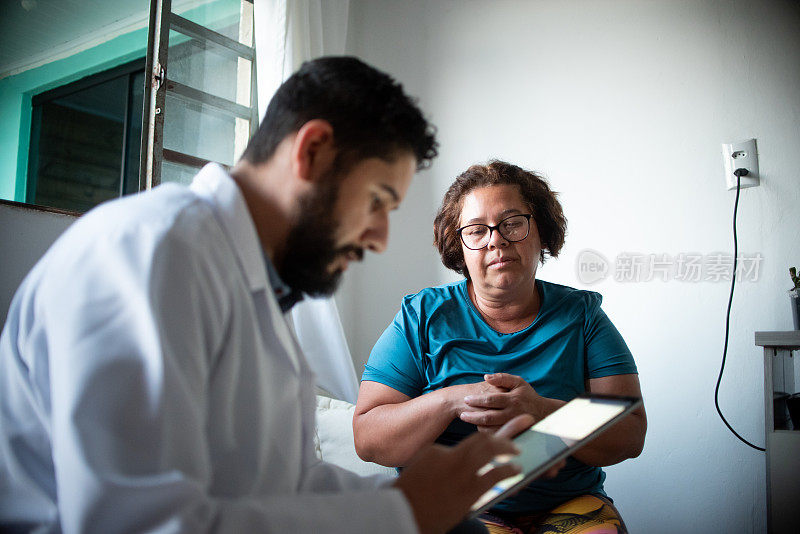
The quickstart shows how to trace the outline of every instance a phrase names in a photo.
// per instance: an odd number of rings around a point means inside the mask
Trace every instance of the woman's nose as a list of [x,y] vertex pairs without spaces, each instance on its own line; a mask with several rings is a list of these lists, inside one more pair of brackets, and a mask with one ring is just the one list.
[[495,248],[503,246],[507,246],[509,243],[502,235],[498,229],[490,229],[490,235],[489,242],[487,246],[490,248]]

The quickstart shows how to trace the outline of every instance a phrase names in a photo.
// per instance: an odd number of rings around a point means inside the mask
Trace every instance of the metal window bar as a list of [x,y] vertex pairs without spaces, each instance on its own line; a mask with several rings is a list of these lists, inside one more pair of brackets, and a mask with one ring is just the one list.
[[226,99],[205,92],[171,80],[167,79],[166,88],[168,92],[188,101],[201,103],[213,107],[244,119],[250,119],[250,108]]
[[[160,185],[162,162],[167,161],[190,167],[200,168],[210,161],[203,158],[173,150],[163,148],[164,111],[167,91],[185,100],[210,106],[249,121],[249,134],[254,134],[258,124],[256,81],[256,56],[255,49],[171,12],[171,0],[151,0],[151,7],[148,37],[148,50],[145,70],[146,74],[139,187],[140,191]],[[169,33],[171,29],[196,40],[214,43],[251,62],[250,83],[250,107],[245,106],[169,79],[166,74],[168,59]]]
[[[197,168],[201,168],[210,162],[209,160],[202,158],[185,154],[180,152],[168,149],[163,149],[163,157],[165,161],[168,161],[185,166]],[[220,163],[224,169],[229,170],[229,166]]]
[[224,47],[234,52],[241,57],[252,61],[254,58],[254,52],[253,48],[191,21],[173,13],[170,13],[170,28],[192,38],[203,41],[209,41]]

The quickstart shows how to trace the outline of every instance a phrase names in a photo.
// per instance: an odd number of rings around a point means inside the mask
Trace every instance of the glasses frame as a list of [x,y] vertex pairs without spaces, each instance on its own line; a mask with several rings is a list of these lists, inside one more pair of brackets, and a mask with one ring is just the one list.
[[[494,226],[482,223],[475,223],[466,225],[461,227],[456,230],[464,246],[471,250],[481,250],[487,247],[491,241],[492,235],[492,231],[497,231],[502,238],[511,243],[522,241],[527,238],[530,232],[530,219],[534,216],[531,214],[516,214],[505,218],[500,221]],[[513,240],[506,237],[500,229],[500,226],[506,221],[512,218],[521,216],[525,218],[528,224],[526,233],[522,238]],[[477,248],[473,248],[468,245],[465,240],[462,233],[463,230],[472,226],[483,226],[489,228],[489,236],[487,242],[484,246]]]

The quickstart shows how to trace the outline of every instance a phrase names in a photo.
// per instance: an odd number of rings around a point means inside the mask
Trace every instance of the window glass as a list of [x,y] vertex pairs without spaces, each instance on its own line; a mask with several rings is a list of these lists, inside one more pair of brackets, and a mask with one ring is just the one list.
[[244,25],[245,31],[240,32],[240,20],[252,20],[252,13],[253,7],[252,3],[235,0],[214,0],[199,6],[185,2],[173,2],[172,11],[182,17],[194,23],[205,27],[248,46],[252,46],[252,32]]
[[171,182],[186,185],[190,185],[194,177],[198,172],[196,168],[186,166],[166,161],[162,165],[162,179],[166,182]]
[[[142,61],[132,65],[83,79],[37,96],[33,101],[31,136],[26,200],[30,203],[72,211],[83,212],[102,202],[119,196],[126,191],[138,190],[138,146],[141,130],[141,89],[137,97],[132,90],[136,84],[134,79],[143,84],[143,71],[126,72],[133,68],[143,68]],[[132,147],[135,153],[128,153]]]
[[234,149],[235,117],[216,108],[180,98],[167,92],[164,119],[164,148],[231,166],[234,162]]
[[[199,6],[173,4],[172,11],[192,24],[173,18],[170,26],[166,73],[167,80],[163,119],[163,134],[161,138],[164,154],[159,181],[185,183],[189,172],[196,171],[203,161],[214,161],[230,167],[239,159],[250,136],[250,120],[256,115],[250,110],[255,100],[252,91],[253,64],[248,52],[242,45],[250,46],[252,42],[252,4],[238,0],[215,0]],[[220,39],[208,30],[222,35],[234,42]]]
[[180,33],[173,30],[169,33],[170,46],[168,56],[168,79],[186,85],[218,97],[247,106],[250,104],[250,84],[251,62],[238,56],[235,52],[211,42],[188,38]]

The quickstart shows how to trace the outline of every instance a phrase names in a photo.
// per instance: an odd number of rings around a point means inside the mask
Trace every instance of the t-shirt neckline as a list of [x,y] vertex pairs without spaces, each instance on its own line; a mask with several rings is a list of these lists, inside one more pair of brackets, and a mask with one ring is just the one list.
[[540,279],[535,279],[535,285],[534,290],[539,291],[540,302],[540,306],[536,316],[531,324],[517,331],[506,333],[498,331],[489,325],[477,309],[468,294],[468,281],[465,277],[458,286],[460,296],[466,303],[471,312],[485,327],[498,336],[509,336],[521,334],[534,327],[539,322],[544,310],[545,304],[544,285]]

